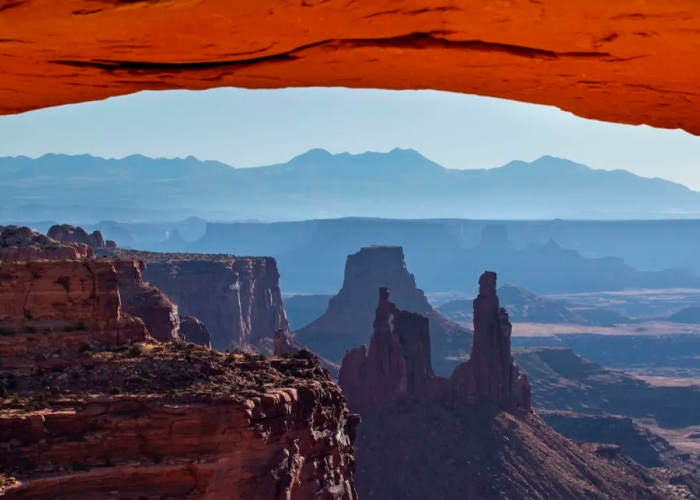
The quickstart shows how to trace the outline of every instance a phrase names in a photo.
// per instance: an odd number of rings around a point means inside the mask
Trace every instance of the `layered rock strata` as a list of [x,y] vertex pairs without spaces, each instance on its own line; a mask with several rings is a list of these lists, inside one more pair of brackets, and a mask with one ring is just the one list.
[[[5,401],[0,412],[0,472],[5,478],[2,499],[27,499],[118,498],[128,500],[148,498],[217,500],[229,498],[354,500],[352,435],[358,420],[348,412],[342,393],[313,356],[259,360],[241,355],[229,356],[192,344],[137,344],[124,350],[93,350],[65,366],[62,372],[40,372],[32,378],[11,378],[17,396]],[[44,390],[42,384],[50,384],[51,391]]]
[[310,324],[297,330],[295,334],[298,341],[331,361],[339,362],[349,347],[369,343],[375,311],[375,293],[378,288],[385,287],[390,290],[397,309],[420,314],[428,319],[433,343],[432,363],[438,373],[448,376],[454,363],[446,358],[468,353],[472,339],[470,331],[448,320],[433,309],[422,290],[417,287],[415,279],[406,267],[402,247],[374,246],[364,248],[347,258],[343,285],[340,291],[329,302],[325,314]]
[[82,348],[93,346],[111,346],[150,339],[144,324],[141,320],[121,311],[117,274],[111,263],[98,261],[34,261],[21,263],[0,263],[0,369],[31,370],[39,366],[60,366],[63,355],[75,354]]
[[101,260],[39,261],[0,264],[0,496],[5,499],[105,499],[226,499],[230,498],[356,500],[352,441],[359,418],[349,413],[342,392],[308,350],[276,359],[237,353],[227,354],[180,341],[160,343],[150,337],[143,322],[122,310],[119,277],[115,265],[137,282],[139,268],[136,262]]
[[177,306],[181,314],[195,316],[206,325],[211,333],[213,347],[217,349],[254,348],[270,347],[277,329],[289,330],[279,287],[279,273],[274,259],[262,257],[242,258],[224,255],[184,254],[166,254],[117,250],[108,254],[116,257],[138,259],[146,263],[143,278],[168,295]]

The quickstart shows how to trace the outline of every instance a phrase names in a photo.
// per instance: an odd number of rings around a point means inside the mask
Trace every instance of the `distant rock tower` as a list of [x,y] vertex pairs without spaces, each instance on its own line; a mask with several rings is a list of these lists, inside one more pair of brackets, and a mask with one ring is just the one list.
[[452,380],[455,386],[465,399],[470,403],[491,402],[506,410],[530,409],[530,387],[527,375],[521,374],[511,355],[511,337],[512,327],[506,310],[500,307],[496,289],[496,272],[487,271],[479,278],[479,294],[474,301],[474,341],[469,361],[458,366],[453,373]]
[[431,347],[428,317],[401,310],[390,301],[387,288],[379,287],[379,297],[369,349],[365,345],[348,350],[343,360],[339,375],[339,382],[345,393],[350,409],[362,413],[374,413],[390,407],[401,397],[424,398],[445,398],[451,404],[472,405],[490,403],[514,414],[531,409],[529,380],[525,374],[521,374],[511,355],[511,327],[506,310],[500,307],[496,291],[496,273],[486,271],[479,280],[479,294],[474,303],[474,341],[469,361],[458,366],[450,379],[435,376],[431,363]]

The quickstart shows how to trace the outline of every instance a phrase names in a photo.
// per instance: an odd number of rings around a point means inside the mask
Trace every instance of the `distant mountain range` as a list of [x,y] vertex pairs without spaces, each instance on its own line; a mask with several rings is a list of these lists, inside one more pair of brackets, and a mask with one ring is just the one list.
[[50,218],[71,222],[93,223],[105,219],[134,220],[177,220],[192,216],[224,220],[283,220],[353,216],[399,218],[485,218],[489,219],[594,218],[653,218],[697,216],[700,212],[700,193],[666,180],[643,178],[621,170],[611,171],[597,170],[563,159],[546,156],[530,163],[515,160],[500,168],[461,170],[446,169],[413,150],[395,149],[387,153],[334,154],[315,148],[283,164],[252,168],[235,168],[216,161],[201,161],[193,157],[181,159],[154,159],[136,155],[120,159],[106,159],[85,155],[73,156],[50,154],[34,159],[23,157],[0,157],[0,188],[4,195],[0,203],[0,220],[38,220]]

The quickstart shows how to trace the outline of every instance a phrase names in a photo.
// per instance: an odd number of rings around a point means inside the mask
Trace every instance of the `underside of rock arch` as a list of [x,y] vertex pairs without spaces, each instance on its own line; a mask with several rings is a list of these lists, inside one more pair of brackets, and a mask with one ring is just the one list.
[[552,105],[586,118],[683,130],[700,136],[700,4],[695,0],[147,0],[0,0],[0,114],[10,114],[51,106],[100,99],[144,90],[199,89],[227,86],[254,88],[330,86],[396,89],[436,89]]

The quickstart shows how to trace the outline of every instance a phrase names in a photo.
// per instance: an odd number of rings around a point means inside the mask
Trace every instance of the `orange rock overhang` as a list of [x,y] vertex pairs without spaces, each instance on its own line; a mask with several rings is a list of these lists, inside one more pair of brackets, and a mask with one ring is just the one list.
[[0,0],[0,114],[11,114],[51,106],[99,99],[150,89],[202,89],[225,86],[259,88],[330,86],[396,89],[436,89],[552,105],[584,117],[614,122],[683,129],[700,136],[700,2],[696,0],[133,0]]

